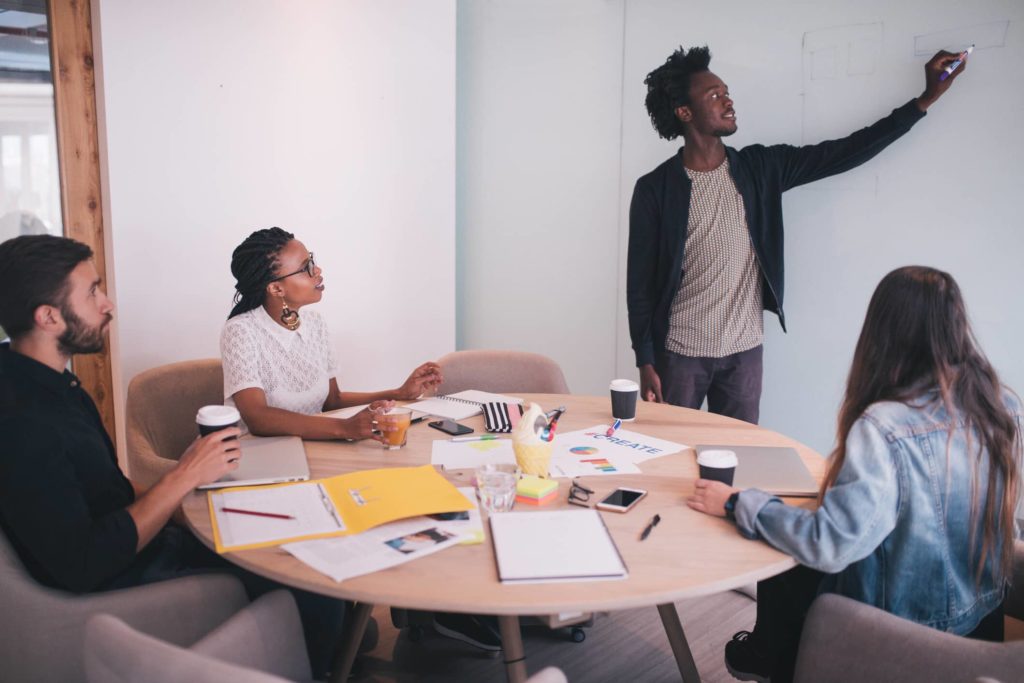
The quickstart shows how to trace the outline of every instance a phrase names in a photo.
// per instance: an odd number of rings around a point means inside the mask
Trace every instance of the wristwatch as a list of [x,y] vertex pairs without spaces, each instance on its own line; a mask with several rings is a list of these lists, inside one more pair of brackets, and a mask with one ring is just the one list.
[[728,520],[735,521],[735,508],[740,492],[736,492],[729,496],[729,497],[724,504],[725,515]]

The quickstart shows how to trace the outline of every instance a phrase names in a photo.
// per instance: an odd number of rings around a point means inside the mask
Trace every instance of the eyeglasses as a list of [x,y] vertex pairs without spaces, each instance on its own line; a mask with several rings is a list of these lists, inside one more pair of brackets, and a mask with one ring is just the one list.
[[316,265],[313,252],[309,252],[309,257],[304,264],[302,268],[291,273],[274,278],[269,282],[275,282],[300,273],[305,272],[310,278],[315,277],[315,273]]
[[570,487],[568,499],[568,503],[584,507],[589,507],[588,502],[590,497],[594,492],[594,491],[577,483],[574,479]]

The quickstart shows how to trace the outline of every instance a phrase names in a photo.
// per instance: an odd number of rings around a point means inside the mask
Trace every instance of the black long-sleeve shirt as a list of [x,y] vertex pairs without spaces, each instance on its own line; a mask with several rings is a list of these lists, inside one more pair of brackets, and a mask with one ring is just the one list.
[[[869,160],[908,131],[925,115],[912,100],[877,122],[844,138],[801,147],[786,145],[752,145],[739,150],[726,147],[730,171],[737,189],[742,197],[752,244],[764,281],[764,309],[777,313],[785,330],[783,304],[784,282],[782,193],[791,188],[849,170]],[[630,333],[637,366],[655,363],[655,355],[664,350],[672,301],[684,276],[683,267],[692,184],[684,171],[681,147],[678,153],[638,180],[632,197],[627,265],[627,304]]]
[[115,449],[103,426],[94,403],[71,372],[60,373],[1,344],[0,349],[0,526],[35,579],[45,585],[76,592],[91,592],[127,568],[136,560],[137,529],[126,508],[134,501],[134,489],[118,467]]

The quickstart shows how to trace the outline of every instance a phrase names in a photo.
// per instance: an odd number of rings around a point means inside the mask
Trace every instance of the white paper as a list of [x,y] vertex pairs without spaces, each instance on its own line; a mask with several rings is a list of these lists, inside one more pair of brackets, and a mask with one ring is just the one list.
[[[478,509],[474,507],[467,520],[439,521],[433,518],[420,516],[383,525],[353,536],[303,541],[285,544],[281,547],[301,561],[338,582],[405,563],[463,542],[477,542],[483,531]],[[473,488],[459,488],[460,492],[476,505]]]
[[456,442],[443,439],[434,440],[432,444],[431,465],[441,465],[445,470],[470,468],[475,468],[487,463],[506,464],[516,464],[511,439],[502,438],[476,441]]
[[553,458],[565,456],[583,456],[589,458],[605,458],[615,463],[631,463],[635,465],[650,459],[679,452],[687,448],[686,445],[660,439],[619,428],[610,438],[606,434],[609,425],[597,425],[592,428],[563,433],[557,433],[554,442]]
[[[218,491],[210,494],[222,545],[227,548],[307,535],[345,530],[344,524],[323,488],[317,483],[311,482],[280,487],[251,489],[235,491]],[[295,519],[283,519],[223,511],[224,507],[291,516]]]
[[525,513],[493,513],[489,518],[500,579],[504,582],[533,583],[560,581],[580,581],[627,578],[628,571],[597,510],[560,510]]

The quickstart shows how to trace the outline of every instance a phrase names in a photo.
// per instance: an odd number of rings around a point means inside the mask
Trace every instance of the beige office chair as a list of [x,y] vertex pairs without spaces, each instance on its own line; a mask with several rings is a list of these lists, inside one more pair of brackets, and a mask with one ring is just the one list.
[[157,367],[136,375],[129,385],[126,402],[126,429],[129,475],[134,482],[145,487],[151,486],[170,470],[197,434],[195,419],[197,410],[204,405],[223,403],[223,373],[220,359],[204,359],[176,363]]
[[0,681],[86,683],[82,664],[82,652],[87,620],[98,613],[112,614],[134,627],[169,642],[181,644],[192,643],[246,605],[248,601],[241,582],[232,576],[213,574],[181,578],[123,590],[79,595],[42,586],[31,577],[4,535],[0,532]]
[[[310,670],[299,615],[291,594],[282,590],[264,595],[186,649],[166,643],[137,631],[116,617],[101,614],[90,619],[86,628],[84,659],[88,683],[209,683],[275,683],[310,680]],[[565,675],[557,668],[547,667],[528,679],[527,683],[568,683]]]
[[517,351],[495,350],[464,350],[447,354],[438,360],[445,379],[436,392],[441,395],[453,393],[468,389],[474,389],[498,393],[570,393],[562,370],[554,360],[539,354]]
[[219,683],[226,680],[235,683],[268,683],[286,681],[310,681],[311,673],[299,615],[292,595],[285,590],[265,594],[187,647],[171,644],[140,632],[116,617],[104,614],[92,617],[86,625],[84,652],[85,672],[89,683]]
[[[889,683],[915,683],[922,680],[931,683],[971,683],[985,678],[990,683],[1020,681],[1024,670],[1024,642],[991,643],[948,634],[902,619],[884,611],[837,595],[824,594],[815,601],[805,623],[799,649],[794,680],[798,683],[826,681],[833,683],[859,683],[863,681],[885,681]],[[1024,619],[1024,545],[1018,540],[1015,545],[1015,564],[1012,588],[1004,604],[1005,615]]]

